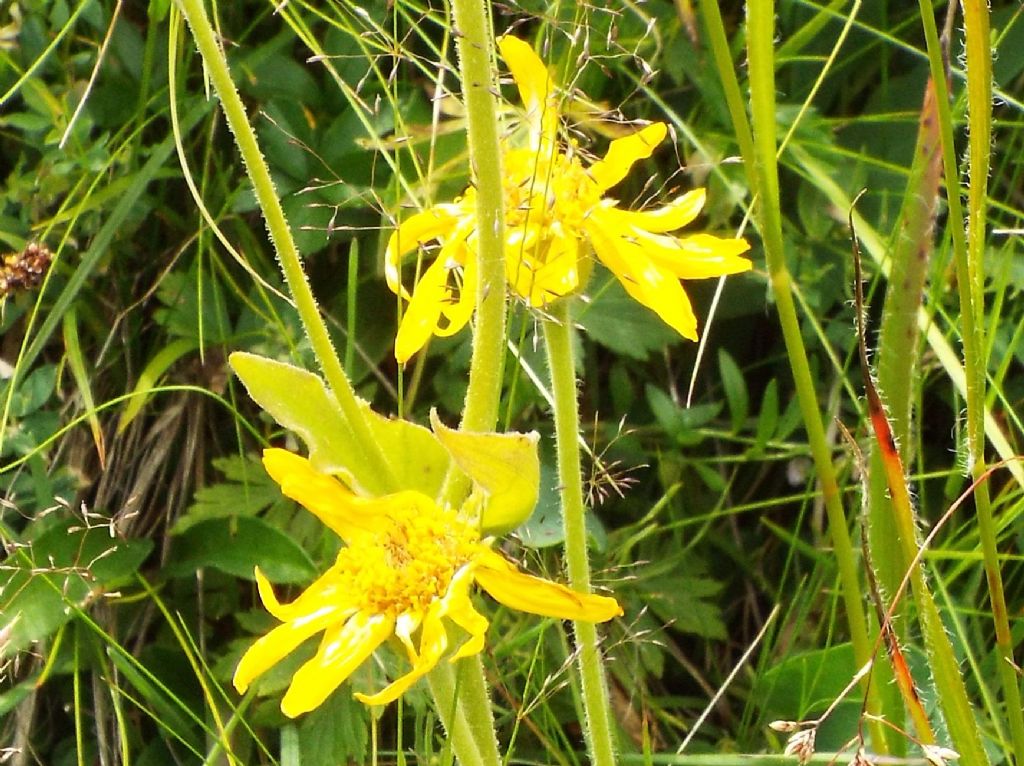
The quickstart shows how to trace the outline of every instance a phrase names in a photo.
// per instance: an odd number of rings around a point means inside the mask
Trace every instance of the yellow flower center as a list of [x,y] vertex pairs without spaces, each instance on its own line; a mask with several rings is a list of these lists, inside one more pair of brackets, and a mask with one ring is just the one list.
[[365,613],[384,614],[394,617],[406,612],[423,614],[433,599],[444,595],[453,577],[461,566],[471,560],[479,547],[479,535],[476,528],[462,520],[456,513],[438,510],[433,514],[428,514],[421,507],[390,510],[388,526],[374,539],[357,541],[340,551],[334,569],[350,588],[357,607]]
[[600,191],[583,166],[574,152],[557,152],[546,156],[531,149],[514,149],[505,153],[504,200],[507,226],[511,229],[523,227],[547,232],[556,231],[567,236],[578,236],[586,215],[600,200]]
[[[581,245],[585,242],[584,224],[591,211],[601,203],[601,190],[581,162],[573,145],[567,151],[539,152],[529,147],[505,150],[503,187],[505,216],[506,266],[509,287],[531,306],[541,306],[575,291],[586,281],[591,266]],[[460,201],[466,209],[475,210],[475,189],[470,187]]]

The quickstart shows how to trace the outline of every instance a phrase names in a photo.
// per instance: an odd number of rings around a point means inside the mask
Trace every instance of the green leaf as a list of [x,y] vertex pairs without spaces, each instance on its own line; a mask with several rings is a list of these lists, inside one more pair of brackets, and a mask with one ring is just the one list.
[[642,599],[662,622],[681,632],[717,640],[727,638],[727,633],[721,610],[713,598],[722,590],[721,582],[704,575],[702,564],[667,548],[659,555],[653,556],[650,564],[639,567],[636,573],[636,582]]
[[579,303],[582,307],[575,319],[595,341],[616,352],[644,362],[652,352],[659,352],[666,346],[680,340],[679,336],[652,312],[632,299],[613,276],[607,275],[597,288],[592,290],[593,298],[588,304]]
[[684,408],[677,406],[666,393],[653,385],[649,384],[644,387],[648,403],[656,419],[665,432],[680,444],[692,446],[702,442],[705,436],[696,430],[712,420],[721,411],[722,405],[718,403],[707,404]]
[[475,433],[453,430],[444,425],[432,409],[430,417],[434,434],[462,470],[469,476],[485,497],[480,527],[488,534],[501,534],[517,527],[529,518],[537,503],[540,477],[540,464],[538,452],[539,434],[535,432],[526,434],[514,433]]
[[741,431],[747,417],[749,408],[749,397],[744,377],[738,366],[725,349],[719,349],[718,358],[722,382],[729,408],[733,432]]
[[[38,410],[49,400],[55,389],[56,375],[56,369],[54,365],[47,364],[39,367],[31,372],[21,380],[11,400],[10,411],[12,418],[22,418]],[[0,398],[6,399],[8,386],[9,388],[11,378],[0,383]]]
[[282,583],[303,583],[312,580],[317,574],[316,568],[308,555],[294,540],[258,517],[239,517],[234,519],[218,518],[198,522],[174,539],[169,562],[163,569],[170,576],[192,576],[200,567],[212,567],[237,577],[254,580],[254,568],[257,564],[271,581]]
[[219,287],[218,281],[207,276],[201,277],[196,268],[187,273],[176,271],[169,272],[161,279],[157,291],[157,297],[164,306],[154,312],[156,320],[171,334],[180,338],[193,341],[196,345],[223,342],[231,336],[231,325],[227,311],[223,292]]
[[334,693],[320,706],[302,719],[298,726],[299,744],[302,766],[331,766],[348,763],[364,763],[368,744],[368,709],[354,698],[347,685]]
[[25,550],[29,560],[11,556],[0,571],[0,629],[10,629],[3,647],[3,655],[13,654],[34,642],[46,639],[75,615],[69,605],[84,607],[104,591],[124,582],[136,572],[154,546],[151,540],[112,540],[108,526],[86,528],[76,527],[77,521],[68,519],[52,527],[33,540]]
[[646,603],[659,618],[676,630],[710,639],[721,640],[728,636],[720,608],[711,598],[720,592],[722,587],[720,583],[709,578],[674,574],[667,574],[654,578],[646,579],[645,584],[649,589],[646,595]]
[[755,436],[754,450],[761,451],[767,446],[767,442],[775,435],[779,420],[779,406],[777,381],[774,377],[768,382],[763,395]]
[[123,653],[117,647],[113,647],[107,653],[112,662],[119,670],[145,703],[144,709],[152,711],[155,719],[164,728],[173,733],[186,742],[193,741],[198,725],[183,711],[187,710],[186,703],[174,697],[169,689],[161,688],[161,683],[156,679],[150,677],[138,660]]
[[229,356],[230,365],[245,386],[251,398],[266,411],[281,425],[295,432],[306,444],[311,462],[318,472],[342,474],[347,481],[355,481],[351,467],[354,438],[343,413],[318,376],[294,366],[249,353],[235,352]]
[[783,658],[767,669],[757,683],[758,693],[753,696],[766,715],[777,718],[797,718],[826,706],[840,694],[856,671],[852,646],[846,643],[819,650],[809,651]]
[[[251,397],[281,425],[297,433],[307,446],[310,460],[316,470],[340,476],[357,493],[373,496],[379,494],[380,479],[367,468],[358,445],[339,406],[319,376],[288,364],[247,353],[237,352],[230,355],[230,364],[247,389]],[[369,429],[386,457],[401,488],[420,491],[433,498],[438,493],[448,465],[448,455],[432,433],[427,429],[407,421],[385,418],[372,411],[367,403],[360,402]]]
[[208,519],[244,516],[254,516],[283,500],[279,487],[269,476],[259,462],[251,457],[237,455],[213,460],[213,465],[227,477],[227,481],[201,488],[196,491],[193,502],[173,526],[171,534],[181,534],[195,524]]

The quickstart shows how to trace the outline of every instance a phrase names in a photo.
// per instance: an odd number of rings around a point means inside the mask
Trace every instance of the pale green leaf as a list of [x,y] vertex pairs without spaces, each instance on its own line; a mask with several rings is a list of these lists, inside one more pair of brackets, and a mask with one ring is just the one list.
[[537,503],[539,490],[540,468],[538,449],[539,435],[535,432],[525,434],[515,433],[476,433],[459,431],[446,427],[432,410],[431,424],[437,437],[461,469],[469,476],[486,498],[480,524],[485,533],[498,534],[513,529],[528,519]]
[[[319,376],[291,365],[251,354],[236,352],[230,356],[231,366],[246,387],[251,397],[281,425],[295,432],[306,444],[311,462],[316,470],[340,476],[356,493],[368,496],[380,495],[381,481],[370,469],[340,407]],[[447,469],[448,455],[428,429],[403,420],[386,418],[372,411],[367,403],[359,402],[371,433],[387,459],[400,489],[420,491],[429,496],[437,495]]]

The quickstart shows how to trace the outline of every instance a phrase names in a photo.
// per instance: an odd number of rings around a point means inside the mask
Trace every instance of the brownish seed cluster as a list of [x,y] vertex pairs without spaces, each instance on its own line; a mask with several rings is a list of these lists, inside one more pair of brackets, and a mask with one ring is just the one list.
[[0,269],[0,297],[6,296],[21,290],[29,290],[39,285],[52,261],[52,254],[46,246],[38,243],[29,243],[21,253],[11,253],[4,256]]

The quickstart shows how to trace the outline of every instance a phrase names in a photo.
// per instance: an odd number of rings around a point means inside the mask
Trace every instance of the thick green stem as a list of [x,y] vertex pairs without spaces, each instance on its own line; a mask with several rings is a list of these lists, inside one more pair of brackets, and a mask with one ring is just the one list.
[[494,72],[494,44],[485,3],[481,0],[453,0],[452,6],[456,28],[463,95],[466,110],[469,154],[477,202],[476,217],[477,254],[479,273],[470,375],[461,428],[470,431],[489,431],[495,427],[499,409],[505,354],[506,279],[504,260],[504,217],[501,146],[496,103],[497,84]]
[[[492,431],[496,426],[500,402],[505,348],[506,281],[504,263],[504,220],[501,151],[496,101],[498,88],[494,68],[494,42],[486,6],[483,0],[453,0],[452,5],[458,49],[463,97],[467,115],[467,132],[472,182],[477,194],[476,237],[478,276],[472,355],[461,428],[467,431]],[[432,684],[439,709],[457,698],[458,720],[448,727],[457,757],[464,764],[480,763],[495,766],[501,763],[495,733],[491,701],[479,656],[462,659],[457,663],[459,683],[450,689],[440,689],[435,678],[442,670],[432,673]],[[442,490],[442,499],[449,504],[459,503],[468,491],[469,481],[453,464]],[[472,741],[463,737],[463,726]]]
[[[825,506],[856,662],[860,667],[873,657],[873,645],[869,638],[857,561],[841,499],[832,459],[832,453],[819,412],[817,393],[804,346],[791,288],[791,277],[786,264],[779,199],[776,122],[774,42],[774,3],[770,0],[752,0],[748,4],[747,38],[750,86],[751,113],[753,120],[753,156],[744,156],[748,168],[753,168],[754,187],[759,198],[754,215],[762,236],[770,280],[800,407]],[[870,686],[871,708],[878,709],[877,692]],[[884,747],[885,735],[877,731],[876,747]]]
[[[879,341],[875,358],[878,390],[888,409],[889,421],[904,464],[909,466],[913,447],[913,414],[912,403],[920,343],[920,333],[917,318],[923,302],[929,260],[933,247],[935,218],[942,173],[934,84],[929,83],[925,90],[916,145],[900,215],[891,249],[891,265],[879,329]],[[868,497],[865,519],[871,566],[876,574],[882,600],[895,594],[907,569],[889,493],[881,448],[876,440],[872,444],[868,477]],[[885,711],[890,724],[903,725],[904,711],[895,684],[882,686],[883,693],[888,692],[892,702]],[[893,622],[897,636],[906,637],[905,609],[897,602]],[[895,754],[904,755],[904,741],[900,737],[893,742]]]
[[[452,6],[457,36],[461,79],[467,118],[467,134],[473,184],[476,190],[476,202],[478,278],[471,364],[461,426],[465,431],[489,431],[495,429],[500,403],[505,354],[506,278],[504,262],[504,214],[500,134],[496,102],[497,84],[492,63],[495,59],[493,37],[485,3],[481,0],[453,0]],[[450,503],[457,502],[468,493],[469,481],[454,465],[447,475],[442,497]]]
[[[564,299],[550,309],[551,318],[543,323],[544,334],[553,395],[557,450],[557,462],[565,542],[566,563],[570,586],[582,593],[590,593],[591,587],[587,545],[579,437],[579,417],[569,301]],[[574,626],[586,720],[587,741],[593,766],[614,766],[615,758],[608,690],[600,651],[596,626],[592,623],[577,621]]]
[[[958,264],[961,299],[961,313],[964,318],[964,352],[968,386],[968,439],[972,476],[978,481],[986,473],[984,421],[986,369],[984,326],[984,256],[986,240],[987,202],[987,182],[990,164],[992,81],[992,59],[988,5],[982,0],[962,0],[966,45],[969,139],[968,239],[966,264]],[[997,666],[1005,702],[1005,715],[1010,727],[1012,748],[1018,760],[1024,757],[1024,715],[1014,662],[1013,644],[998,556],[997,537],[987,482],[980,482],[975,494],[975,503],[996,638]],[[974,331],[968,344],[967,333],[972,324]]]
[[375,490],[386,491],[396,488],[392,468],[372,435],[358,400],[337,355],[302,267],[301,260],[268,168],[260,150],[256,136],[230,74],[226,58],[208,18],[202,0],[178,0],[178,6],[187,21],[242,157],[282,270],[307,335],[330,388],[361,447],[360,454],[378,481]]
[[501,762],[494,730],[490,701],[479,656],[461,659],[455,666],[443,661],[428,674],[428,680],[435,703],[435,708],[450,739],[453,750],[461,766],[500,766]]

